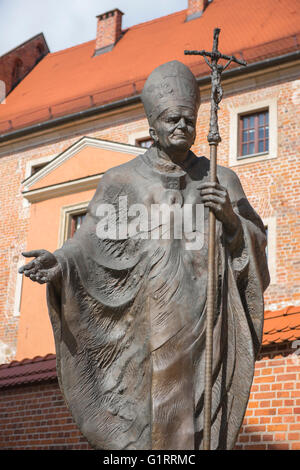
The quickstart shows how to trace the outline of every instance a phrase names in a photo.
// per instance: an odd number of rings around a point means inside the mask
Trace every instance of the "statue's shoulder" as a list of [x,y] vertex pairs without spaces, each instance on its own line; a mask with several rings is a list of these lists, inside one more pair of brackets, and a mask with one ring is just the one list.
[[[217,165],[217,176],[219,184],[220,184],[226,188],[229,194],[232,201],[236,200],[240,200],[241,198],[245,198],[245,194],[238,176],[232,169],[221,165]],[[198,169],[200,177],[204,175],[208,176],[209,174],[210,160],[203,156],[198,158]]]
[[246,198],[242,185],[238,176],[233,170],[229,168],[224,166],[218,165],[217,170],[217,176],[220,184],[226,188],[232,202],[240,200],[246,200]]
[[138,178],[138,174],[137,169],[140,165],[140,156],[139,156],[129,161],[117,166],[111,168],[106,171],[102,176],[98,183],[96,191],[90,204],[90,210],[92,210],[93,205],[104,199],[107,200],[111,200],[119,196],[120,192],[125,193],[129,191],[136,186]]
[[221,184],[222,184],[223,181],[223,185],[231,184],[236,182],[240,180],[239,179],[236,173],[231,169],[227,167],[219,165],[217,165],[217,175]]
[[[221,184],[226,186],[234,183],[235,182],[239,181],[239,179],[236,173],[231,169],[227,167],[221,165],[217,165],[217,176],[220,183]],[[193,155],[197,158],[197,163],[199,163],[195,166],[199,168],[198,169],[200,175],[207,174],[209,173],[210,164],[210,160],[204,156],[197,156]]]

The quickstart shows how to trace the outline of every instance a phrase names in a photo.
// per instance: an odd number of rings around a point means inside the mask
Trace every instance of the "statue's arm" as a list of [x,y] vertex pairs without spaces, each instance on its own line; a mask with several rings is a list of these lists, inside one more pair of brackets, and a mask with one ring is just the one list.
[[[34,258],[34,259],[20,268],[18,272],[28,277],[33,281],[41,284],[50,283],[59,285],[62,276],[63,270],[62,264],[64,255],[65,255],[63,248],[70,241],[68,240],[63,246],[63,247],[53,253],[43,249],[29,251],[27,252],[23,252],[22,255],[27,258]],[[103,200],[105,192],[113,180],[110,177],[110,171],[108,171],[102,178],[94,196],[88,207],[88,213],[92,218],[96,218],[96,211],[99,203]],[[74,239],[80,230],[81,233],[82,226],[75,234]],[[82,225],[86,225],[85,221]]]
[[238,178],[231,170],[228,174],[227,171],[224,176],[222,174],[218,182],[206,182],[199,184],[198,188],[200,192],[201,200],[205,206],[211,209],[214,213],[216,217],[223,225],[225,236],[230,240],[236,239],[236,238],[241,236],[241,223],[239,218],[234,209],[239,199],[245,197],[243,190]]
[[33,260],[23,266],[19,269],[19,273],[23,274],[28,277],[33,281],[41,284],[58,281],[61,275],[61,268],[59,263],[55,255],[44,249],[40,249],[22,253],[23,256],[29,258],[35,258]]
[[220,179],[227,191],[231,204],[232,209],[237,217],[238,221],[236,228],[231,237],[225,234],[231,255],[234,269],[241,277],[247,273],[247,265],[253,260],[258,269],[257,274],[261,276],[263,290],[265,290],[269,283],[269,277],[267,261],[265,249],[267,243],[267,239],[264,225],[261,219],[249,202],[242,187],[242,185],[237,175],[231,169],[225,168],[221,168],[220,175]]
[[203,204],[212,209],[217,219],[222,222],[224,230],[224,234],[227,240],[231,252],[238,251],[243,244],[243,236],[242,219],[259,237],[261,242],[265,247],[265,235],[263,223],[258,215],[251,206],[245,194],[238,176],[230,169],[223,167],[218,167],[218,183],[205,182],[198,186]]
[[[21,254],[27,258],[34,258],[34,259],[20,268],[18,272],[28,277],[33,281],[42,284],[47,283],[58,284],[62,276],[62,257],[58,255],[64,255],[62,249],[57,250],[53,253],[43,249],[24,252]],[[96,215],[97,201],[102,199],[107,185],[105,183],[108,178],[108,172],[103,177],[92,200],[89,205],[88,211],[94,218]]]
[[253,230],[255,230],[257,234],[259,233],[265,239],[265,230],[264,225],[261,219],[249,202],[246,196],[241,183],[237,175],[233,171],[226,168],[226,176],[224,184],[228,192],[232,207],[235,213],[246,222],[250,223]]

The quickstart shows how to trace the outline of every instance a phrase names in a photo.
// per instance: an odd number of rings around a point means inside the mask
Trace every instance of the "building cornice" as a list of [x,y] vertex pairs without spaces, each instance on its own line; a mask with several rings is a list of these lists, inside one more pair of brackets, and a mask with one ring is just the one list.
[[23,196],[31,203],[35,203],[40,202],[47,199],[64,196],[76,192],[80,192],[89,190],[96,189],[99,182],[103,174],[97,174],[99,175],[94,175],[69,181],[47,186],[40,188],[32,190],[26,190],[22,192]]

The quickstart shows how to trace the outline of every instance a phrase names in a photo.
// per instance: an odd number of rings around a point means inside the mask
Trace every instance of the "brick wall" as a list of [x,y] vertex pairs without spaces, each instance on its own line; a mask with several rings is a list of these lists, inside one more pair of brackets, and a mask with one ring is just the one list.
[[33,68],[49,51],[43,34],[39,34],[8,53],[0,57],[0,80],[4,81],[6,85],[6,94],[8,94],[16,85],[21,80],[30,72]]
[[25,385],[7,389],[0,392],[0,449],[15,449],[22,450],[29,449],[34,450],[41,449],[45,450],[78,449],[88,449],[90,448],[86,440],[81,434],[77,428],[63,400],[57,381],[56,380],[51,382],[43,384]]
[[[249,402],[245,417],[236,445],[236,449],[255,450],[300,450],[300,358],[291,354],[287,349],[286,345],[280,345],[277,351],[263,353],[256,365],[255,374]],[[56,379],[49,382],[10,387],[0,391],[0,449],[91,449],[86,440],[78,430],[64,402]]]
[[[239,436],[236,448],[248,450],[300,450],[300,357],[289,351],[289,344],[278,345],[278,351],[262,353],[260,360],[256,362],[255,374],[245,418]],[[280,351],[286,348],[286,352]]]

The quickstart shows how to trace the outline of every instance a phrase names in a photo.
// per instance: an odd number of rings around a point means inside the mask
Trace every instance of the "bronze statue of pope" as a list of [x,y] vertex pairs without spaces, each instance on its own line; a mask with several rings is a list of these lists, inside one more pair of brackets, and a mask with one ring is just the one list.
[[[265,251],[266,239],[263,223],[248,201],[237,176],[232,170],[221,166],[217,168],[217,183],[208,182],[209,160],[204,156],[197,157],[190,149],[196,137],[196,122],[200,99],[198,85],[190,69],[180,62],[172,61],[160,66],[150,74],[144,88],[142,97],[154,145],[142,155],[105,173],[90,204],[83,224],[73,237],[52,254],[45,250],[28,251],[24,256],[36,258],[19,270],[34,281],[47,284],[47,300],[55,341],[59,383],[66,402],[80,430],[95,449],[157,449],[162,450],[201,449],[203,434],[204,368],[207,288],[208,216],[210,208],[216,215],[216,296],[215,300],[211,434],[212,449],[231,449],[234,445],[245,413],[253,377],[255,360],[261,344],[263,321],[263,293],[269,282]],[[120,198],[126,198],[128,210],[136,203],[150,213],[152,205],[175,205],[180,213],[189,205],[192,209],[203,206],[203,219],[200,224],[193,222],[189,233],[183,231],[182,237],[151,237],[153,227],[148,225],[143,237],[128,235],[119,238],[99,236],[99,207],[118,206]],[[191,239],[198,234],[202,241],[197,249],[187,249]],[[131,215],[118,213],[120,219]]]

